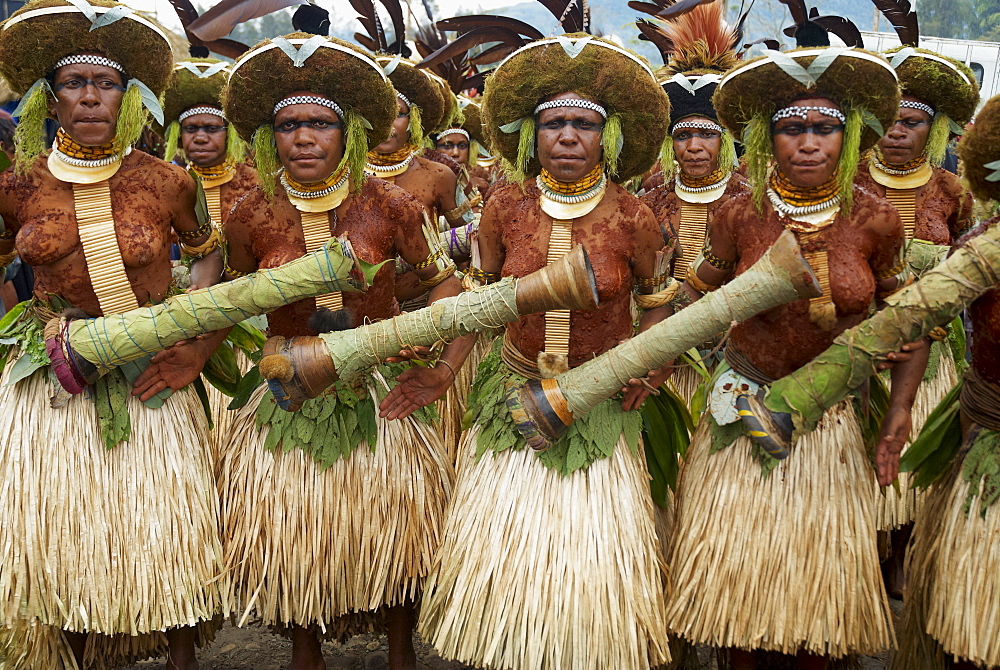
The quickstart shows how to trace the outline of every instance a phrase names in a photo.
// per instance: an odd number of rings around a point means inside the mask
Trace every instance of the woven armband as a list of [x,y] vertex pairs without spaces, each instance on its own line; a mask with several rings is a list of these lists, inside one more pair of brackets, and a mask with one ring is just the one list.
[[942,341],[946,340],[949,336],[949,330],[947,327],[937,326],[928,333],[928,337],[932,340],[937,341]]
[[0,257],[0,269],[6,268],[18,255],[17,249],[1,256]]
[[633,295],[636,305],[639,309],[648,310],[671,305],[681,286],[681,283],[670,277],[665,287],[655,293],[649,294],[644,294],[637,292]]
[[499,273],[487,272],[479,268],[471,266],[464,272],[466,276],[470,277],[481,285],[489,284],[500,280],[501,274]]
[[456,272],[457,268],[454,262],[448,259],[445,267],[441,269],[432,277],[428,279],[419,281],[421,285],[428,288],[433,288],[441,283]]
[[722,259],[712,253],[711,249],[706,245],[699,256],[695,261],[699,266],[698,259],[700,259],[715,268],[721,271],[726,271],[730,270],[735,266],[735,262]]
[[884,299],[900,290],[914,281],[914,275],[910,270],[909,266],[904,260],[900,260],[897,265],[889,269],[878,272],[876,276],[878,281],[889,279],[896,279],[896,287],[889,289],[878,288],[876,292],[877,298]]
[[675,281],[668,273],[664,273],[650,278],[635,277],[635,281],[636,293],[647,291],[651,293],[661,291],[671,285]]
[[472,200],[466,200],[455,208],[444,212],[443,216],[450,222],[458,220],[471,211],[474,206]]
[[191,246],[182,241],[180,243],[180,247],[183,255],[196,260],[203,258],[220,246],[220,236],[217,230],[212,227],[208,240],[199,245]]
[[213,229],[212,222],[209,218],[196,229],[192,231],[178,231],[177,235],[181,243],[190,241],[209,234]]
[[249,273],[244,272],[231,268],[227,262],[224,266],[224,272],[228,275],[234,278],[238,278],[243,277],[248,275]]
[[694,264],[693,263],[686,279],[687,283],[698,292],[704,294],[711,292],[719,288],[722,285],[713,285],[701,280],[696,271]]
[[0,227],[2,227],[2,230],[0,230],[0,240],[11,240],[16,237],[17,231],[8,229],[2,217],[0,217]]

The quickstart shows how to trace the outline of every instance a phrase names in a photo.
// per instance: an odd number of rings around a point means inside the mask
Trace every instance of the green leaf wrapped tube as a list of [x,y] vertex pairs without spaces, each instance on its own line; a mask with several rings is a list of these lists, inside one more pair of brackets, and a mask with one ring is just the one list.
[[801,254],[793,233],[785,231],[766,254],[755,264],[732,281],[679,312],[596,358],[551,379],[531,380],[522,387],[512,389],[507,398],[507,406],[526,442],[537,451],[545,449],[564,432],[574,419],[585,414],[628,384],[629,378],[640,378],[688,350],[726,330],[730,325],[785,303],[821,295],[817,280]]
[[813,430],[824,413],[876,372],[876,364],[885,360],[888,354],[899,350],[903,344],[921,339],[937,326],[948,323],[977,298],[995,285],[1000,275],[1000,225],[976,237],[914,283],[891,296],[886,307],[862,323],[841,333],[830,347],[811,362],[773,384],[763,402],[765,408],[773,413],[790,413],[795,436]]
[[597,306],[596,280],[583,247],[578,246],[560,260],[536,272],[517,279],[508,277],[494,284],[435,302],[429,307],[348,331],[325,333],[317,337],[271,338],[265,345],[259,368],[281,408],[295,412],[307,398],[316,397],[337,380],[350,377],[397,354],[401,350],[448,340],[475,332],[498,328],[527,314],[554,309],[587,310]]
[[380,266],[373,266],[356,259],[348,241],[331,239],[323,248],[277,268],[265,269],[236,280],[172,297],[159,304],[99,318],[61,320],[46,328],[47,347],[56,374],[65,388],[72,393],[78,393],[96,378],[129,361],[166,349],[181,340],[233,325],[251,316],[262,314],[301,299],[335,291],[358,291],[367,286]]

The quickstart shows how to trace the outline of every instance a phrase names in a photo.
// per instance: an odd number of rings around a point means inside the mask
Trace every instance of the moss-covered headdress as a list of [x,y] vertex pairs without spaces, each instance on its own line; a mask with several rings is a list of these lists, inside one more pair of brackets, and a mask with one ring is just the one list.
[[979,91],[976,77],[969,67],[958,61],[925,49],[907,46],[890,50],[883,53],[897,73],[902,94],[912,96],[929,107],[932,124],[928,138],[926,152],[929,160],[935,165],[941,165],[944,159],[949,138],[953,135],[961,135],[963,127],[972,118],[979,101]]
[[[221,99],[222,93],[231,72],[230,63],[210,58],[191,58],[176,64],[163,97],[166,147],[165,156],[171,160],[178,151],[181,124],[187,116],[203,113],[213,113],[225,120]],[[227,157],[236,162],[242,161],[246,147],[233,127],[227,127]]]
[[429,77],[427,73],[414,67],[412,63],[404,60],[399,56],[377,56],[377,62],[383,68],[396,91],[409,106],[409,126],[410,136],[409,143],[422,146],[431,132],[441,124],[445,114],[445,102],[440,85]]
[[899,101],[899,90],[895,72],[886,60],[877,54],[863,50],[843,47],[799,49],[787,52],[768,51],[766,55],[737,66],[724,75],[712,99],[721,123],[744,142],[747,150],[748,176],[756,203],[761,206],[769,166],[773,156],[771,132],[773,115],[799,99],[810,97],[827,98],[839,105],[846,118],[842,149],[838,165],[838,175],[843,206],[848,211],[851,204],[852,184],[861,152],[873,146],[896,117]]
[[569,92],[573,92],[602,106],[608,114],[602,133],[605,167],[610,179],[619,182],[644,173],[655,161],[666,136],[671,104],[646,63],[638,56],[612,43],[585,33],[575,33],[536,41],[515,51],[495,70],[487,81],[482,107],[484,126],[489,145],[503,157],[514,179],[519,181],[540,174],[541,166],[535,153],[535,109],[544,98]]
[[996,96],[987,101],[976,117],[974,125],[967,131],[958,144],[958,154],[963,164],[965,178],[970,190],[977,199],[983,201],[995,200],[1000,202],[1000,96]]
[[[701,5],[664,25],[661,30],[673,46],[666,67],[659,72],[661,84],[670,99],[671,107],[669,133],[673,133],[679,123],[684,123],[688,117],[699,116],[718,123],[718,116],[712,103],[712,97],[724,73],[739,62],[733,47],[736,41],[735,31],[724,22],[722,4],[717,1]],[[735,169],[737,161],[734,139],[731,133],[720,126],[716,129],[722,132],[722,145],[719,157],[719,166],[727,170]],[[673,142],[664,142],[660,163],[665,176],[669,176],[674,170]]]
[[161,124],[162,112],[158,100],[170,74],[172,59],[169,43],[162,28],[125,5],[108,0],[33,0],[12,15],[0,28],[0,72],[15,91],[24,97],[14,114],[20,118],[16,136],[18,170],[27,170],[37,155],[44,151],[44,121],[48,114],[49,96],[53,96],[51,78],[55,69],[86,54],[106,60],[96,61],[122,71],[127,88],[118,113],[116,144],[121,150],[137,142],[146,122],[148,109]]
[[364,168],[367,151],[382,142],[389,136],[397,108],[395,93],[385,74],[372,55],[359,47],[335,38],[301,33],[295,33],[259,43],[235,63],[222,101],[226,117],[245,141],[252,141],[259,177],[266,193],[273,194],[276,174],[280,166],[275,143],[273,125],[276,105],[300,90],[333,101],[344,114],[339,114],[344,125],[345,147],[344,160],[349,169],[354,189],[360,189],[364,182]]

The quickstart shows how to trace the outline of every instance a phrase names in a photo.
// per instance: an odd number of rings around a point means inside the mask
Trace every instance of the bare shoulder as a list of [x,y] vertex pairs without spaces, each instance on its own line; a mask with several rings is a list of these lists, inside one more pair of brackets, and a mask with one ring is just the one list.
[[274,200],[269,201],[261,187],[257,185],[250,188],[234,203],[226,222],[227,231],[239,227],[251,227],[264,222],[270,218],[277,199],[277,193]]
[[143,190],[155,192],[165,198],[176,198],[191,192],[196,187],[193,179],[184,168],[162,160],[140,151],[133,151],[123,160],[121,169],[112,179],[133,192]]
[[420,200],[404,189],[389,182],[373,176],[368,176],[360,194],[356,194],[356,206],[360,205],[363,210],[381,212],[393,217],[398,216],[400,212],[407,212],[419,215],[423,210],[423,206]]
[[933,167],[933,178],[944,192],[956,198],[960,197],[965,191],[958,176],[951,172],[941,167]]

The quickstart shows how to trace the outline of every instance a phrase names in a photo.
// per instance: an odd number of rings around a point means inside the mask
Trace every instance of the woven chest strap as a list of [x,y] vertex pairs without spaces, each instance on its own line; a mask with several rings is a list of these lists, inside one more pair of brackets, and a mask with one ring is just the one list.
[[73,183],[74,204],[80,241],[89,272],[91,283],[97,297],[102,312],[105,316],[125,312],[138,307],[134,292],[127,276],[116,233],[109,183],[105,180],[91,184]]
[[[329,212],[300,212],[302,229],[307,253],[311,253],[321,248],[332,236],[330,227]],[[324,307],[333,310],[343,309],[343,297],[342,292],[338,291],[315,297],[317,308]]]
[[[824,294],[809,300],[809,314],[812,321],[825,328],[832,328],[836,320],[836,310],[832,300],[828,249],[822,249],[803,252],[803,256],[812,269]],[[804,245],[811,241],[817,241],[822,238],[824,230],[814,232],[798,234],[800,244]]]
[[687,276],[689,267],[704,247],[707,238],[708,220],[708,206],[704,203],[690,203],[682,202],[681,206],[678,239],[680,246],[679,253],[675,254],[672,276],[679,281],[684,281]]
[[[544,315],[544,324],[545,332],[544,349],[545,353],[569,356],[570,325],[570,310],[549,310]],[[573,232],[573,219],[565,220],[553,219],[551,232],[548,244],[547,265],[558,260],[569,252],[572,246]]]
[[917,189],[900,189],[886,188],[886,199],[895,207],[899,214],[904,228],[905,238],[908,241],[913,239],[915,235],[916,209],[916,197]]
[[203,188],[206,201],[207,209],[214,226],[221,231],[223,226],[221,198],[221,186],[214,186],[216,187]]

